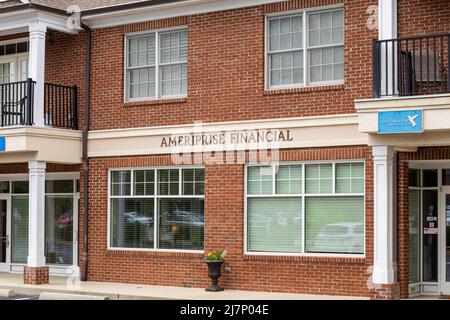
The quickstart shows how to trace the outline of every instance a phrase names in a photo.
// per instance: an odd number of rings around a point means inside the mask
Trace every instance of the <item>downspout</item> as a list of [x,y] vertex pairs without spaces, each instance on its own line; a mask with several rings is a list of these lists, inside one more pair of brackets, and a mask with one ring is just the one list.
[[88,146],[88,137],[90,118],[91,76],[91,29],[83,23],[81,25],[85,32],[85,46],[86,50],[85,59],[85,81],[84,118],[82,140],[82,153],[83,175],[83,236],[82,264],[81,277],[81,281],[88,281],[88,232],[89,210],[89,169]]

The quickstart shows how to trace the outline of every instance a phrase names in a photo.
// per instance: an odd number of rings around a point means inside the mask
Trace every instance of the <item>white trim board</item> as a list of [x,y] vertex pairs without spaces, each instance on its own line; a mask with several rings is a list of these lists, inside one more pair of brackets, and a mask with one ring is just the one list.
[[133,9],[88,15],[83,16],[83,22],[93,29],[98,28],[110,27],[115,26],[170,18],[221,11],[248,7],[281,2],[285,2],[282,0],[229,0],[225,1],[221,0],[189,0],[187,1],[153,6]]

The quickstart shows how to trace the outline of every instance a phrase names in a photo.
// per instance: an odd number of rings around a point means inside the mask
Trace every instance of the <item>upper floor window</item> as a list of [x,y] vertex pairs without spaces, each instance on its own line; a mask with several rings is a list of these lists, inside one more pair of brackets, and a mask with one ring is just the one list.
[[288,15],[269,17],[267,21],[267,85],[268,89],[275,88],[293,87],[343,82],[344,78],[344,10],[340,8],[331,10],[303,12]]
[[157,31],[146,34],[128,36],[126,40],[126,100],[133,100],[154,99],[183,97],[187,95],[187,85],[188,35],[186,29],[176,29],[178,30]]

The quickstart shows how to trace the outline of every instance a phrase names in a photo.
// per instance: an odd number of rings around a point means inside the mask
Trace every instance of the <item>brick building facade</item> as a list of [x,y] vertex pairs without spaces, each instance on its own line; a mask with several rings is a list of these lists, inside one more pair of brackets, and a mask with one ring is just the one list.
[[[32,283],[45,282],[46,265],[53,274],[82,271],[88,281],[98,281],[205,288],[209,282],[203,260],[207,252],[227,249],[221,285],[228,289],[370,297],[376,299],[397,299],[416,294],[446,294],[446,228],[443,222],[446,194],[437,191],[445,189],[450,142],[444,134],[450,127],[445,118],[449,108],[448,55],[450,5],[447,1],[321,0],[292,0],[288,1],[224,1],[216,6],[198,4],[170,3],[155,6],[149,3],[119,5],[108,9],[93,4],[81,8],[79,31],[65,26],[67,6],[59,4],[52,12],[38,0],[28,6],[15,1],[0,16],[31,10],[43,21],[56,20],[44,28],[33,19],[27,33],[16,25],[7,35],[0,34],[0,47],[24,41],[28,43],[28,70],[19,69],[0,85],[33,78],[36,93],[42,91],[45,97],[35,96],[34,108],[46,118],[41,129],[38,124],[24,128],[55,131],[25,132],[21,141],[10,127],[0,128],[0,136],[6,137],[6,150],[0,156],[0,181],[9,185],[0,201],[14,211],[16,181],[30,180],[29,224],[30,244],[33,239],[46,248],[23,245],[20,250],[28,250],[28,259],[13,261],[18,247],[4,248],[3,272],[17,271],[26,266],[25,281]],[[405,112],[420,109],[421,130],[414,133],[384,134],[378,118],[381,113]],[[33,65],[37,60],[45,66],[45,81],[63,88],[76,88],[75,99],[39,85],[40,69]],[[82,164],[82,139],[87,111],[91,114],[86,139],[89,162]],[[37,172],[44,201],[33,202],[31,176]],[[426,80],[417,78],[419,68],[428,70],[427,91],[420,93]],[[43,232],[42,226],[67,228],[67,234]],[[434,206],[435,227],[424,217],[429,207]],[[64,121],[77,120],[77,128],[61,128]],[[22,56],[17,45],[15,62],[7,67],[15,69]],[[416,59],[417,48],[428,48],[428,55]],[[279,158],[261,159],[267,148]],[[46,212],[44,220],[32,220],[40,209]],[[16,222],[12,221],[4,234],[13,234]],[[242,161],[227,162],[225,152],[234,156]],[[87,228],[85,222],[85,199],[89,199]],[[413,207],[409,198],[419,195],[420,201]],[[252,132],[259,138],[256,144],[247,139]],[[41,143],[31,140],[36,135],[48,139]],[[87,89],[85,72],[90,69],[90,85]],[[0,50],[0,65],[9,63]],[[32,145],[21,150],[14,147],[21,143]],[[188,154],[178,164],[180,151]],[[50,252],[56,255],[52,264],[48,262]],[[89,168],[88,181],[83,180],[85,169]],[[73,242],[69,250],[60,243]],[[74,188],[64,189],[63,180]],[[56,201],[65,195],[65,205]],[[417,186],[410,180],[419,175]],[[88,249],[83,245],[87,231]],[[409,73],[402,72],[409,65]]]

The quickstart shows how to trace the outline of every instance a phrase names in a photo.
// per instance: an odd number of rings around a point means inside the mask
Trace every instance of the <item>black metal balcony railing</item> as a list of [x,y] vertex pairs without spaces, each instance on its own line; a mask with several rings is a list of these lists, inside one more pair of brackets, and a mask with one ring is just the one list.
[[77,86],[67,86],[45,83],[45,125],[54,127],[71,129],[78,130],[77,109]]
[[373,40],[373,97],[378,98],[384,96],[406,96],[450,93],[449,70],[450,34],[442,34],[438,35],[431,35],[385,40]]
[[[36,83],[30,79],[26,81],[0,84],[0,127],[13,126],[31,126],[35,124],[34,99],[34,92]],[[44,96],[44,124],[51,127],[78,130],[77,90],[76,86],[71,87],[67,86],[45,83]]]
[[29,97],[34,97],[34,88],[35,82],[30,80],[3,84],[0,84],[0,127],[22,125],[33,125],[33,107],[34,99]]

